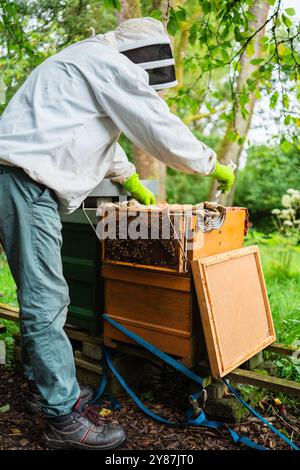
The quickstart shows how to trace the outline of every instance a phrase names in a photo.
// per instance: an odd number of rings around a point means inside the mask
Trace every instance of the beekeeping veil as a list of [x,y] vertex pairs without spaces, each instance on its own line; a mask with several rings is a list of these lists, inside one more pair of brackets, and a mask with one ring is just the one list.
[[163,24],[159,21],[152,18],[134,18],[123,22],[113,31],[102,36],[112,45],[112,42],[119,52],[127,56],[130,60],[144,69],[149,75],[149,84],[156,90],[172,87],[177,85],[173,56],[170,43],[170,39],[164,29]]

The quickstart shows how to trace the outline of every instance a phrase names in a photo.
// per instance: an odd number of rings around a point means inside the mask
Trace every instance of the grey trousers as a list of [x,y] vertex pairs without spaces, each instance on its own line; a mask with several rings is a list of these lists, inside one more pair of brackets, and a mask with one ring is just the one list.
[[58,416],[70,413],[80,394],[80,390],[76,377],[72,347],[63,329],[65,323],[69,299],[68,287],[62,272],[61,249],[62,240],[61,231],[61,223],[58,211],[58,207],[54,193],[46,187],[35,182],[19,168],[0,165],[0,239],[7,257],[10,268],[17,287],[17,294],[20,307],[20,318],[23,362],[25,375],[29,380],[34,380],[43,398],[43,412],[49,416]]

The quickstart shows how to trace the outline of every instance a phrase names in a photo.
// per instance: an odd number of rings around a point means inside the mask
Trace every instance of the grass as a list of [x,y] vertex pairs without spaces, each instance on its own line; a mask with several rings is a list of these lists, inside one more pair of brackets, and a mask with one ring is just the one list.
[[[19,307],[18,306],[16,291],[16,287],[7,263],[3,251],[0,255],[0,302],[11,305],[15,307]],[[14,344],[13,335],[19,330],[19,326],[16,323],[0,319],[1,324],[5,325],[7,329],[6,333],[0,335],[0,340],[4,340],[6,344],[7,354],[7,366],[11,367],[13,363],[13,352]]]
[[248,245],[255,244],[259,245],[265,279],[277,336],[277,341],[289,345],[295,345],[300,339],[300,246],[296,246],[285,237],[277,234],[267,235],[259,232],[251,231],[246,242]]

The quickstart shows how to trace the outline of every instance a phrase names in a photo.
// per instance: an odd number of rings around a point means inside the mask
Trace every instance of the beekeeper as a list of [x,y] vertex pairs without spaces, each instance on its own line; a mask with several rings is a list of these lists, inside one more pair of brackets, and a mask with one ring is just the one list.
[[155,202],[154,195],[142,185],[134,167],[118,142],[121,131],[137,146],[171,167],[184,172],[215,177],[224,191],[230,189],[234,179],[233,170],[217,163],[215,152],[197,139],[178,117],[171,113],[164,100],[159,97],[157,90],[177,85],[169,38],[160,22],[151,18],[139,18],[123,22],[114,31],[77,42],[46,60],[33,71],[11,100],[0,119],[0,238],[16,283],[20,307],[22,346],[25,375],[28,380],[30,390],[27,405],[36,410],[41,408],[47,419],[47,427],[44,437],[48,446],[107,449],[119,446],[125,440],[125,432],[120,425],[99,423],[86,403],[92,396],[92,391],[86,387],[80,388],[76,379],[72,348],[63,329],[69,302],[68,287],[63,276],[60,250],[62,241],[59,211],[73,212],[105,177],[121,184],[140,202],[147,205]]

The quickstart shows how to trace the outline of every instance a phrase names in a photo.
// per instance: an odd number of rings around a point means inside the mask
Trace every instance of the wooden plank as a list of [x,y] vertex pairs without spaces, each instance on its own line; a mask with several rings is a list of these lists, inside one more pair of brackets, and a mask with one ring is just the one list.
[[[121,324],[134,333],[142,337],[145,341],[149,342],[161,350],[169,354],[179,357],[188,357],[193,358],[194,354],[194,342],[193,338],[186,338],[173,335],[160,331],[154,331],[149,329],[142,324],[141,326],[131,325],[122,321]],[[111,325],[106,322],[104,325],[104,340],[117,340],[126,343],[135,344],[135,342]]]
[[269,345],[266,349],[266,351],[275,353],[279,355],[286,356],[292,356],[297,350],[296,348],[275,342],[273,344]]
[[65,330],[69,338],[75,340],[92,344],[99,346],[103,345],[103,338],[101,337],[95,337],[81,331],[74,330],[70,328],[66,327],[65,326]]
[[257,247],[251,246],[192,261],[193,275],[206,342],[213,377],[222,377],[262,350],[275,340],[275,332]]
[[204,257],[210,256],[218,253],[222,253],[227,251],[242,248],[244,241],[245,223],[247,219],[247,210],[243,208],[226,208],[226,217],[222,226],[217,230],[212,230],[211,232],[205,233],[201,232],[201,230],[196,230],[196,237],[194,245],[194,249],[188,252],[189,259],[194,260]]
[[[66,326],[65,330],[71,339],[92,344],[98,345],[102,345],[103,341],[102,337],[94,337],[88,334],[76,329]],[[19,310],[15,308],[5,304],[0,304],[0,318],[2,318],[10,321],[19,322]]]
[[168,273],[177,273],[182,271],[178,271],[177,267],[173,268],[169,268],[164,266],[159,266],[153,265],[141,264],[132,262],[118,261],[107,259],[104,255],[103,260],[103,261],[108,264],[115,266],[120,266],[138,268],[147,269],[155,271],[160,271]]
[[189,293],[149,286],[107,279],[104,284],[104,294],[105,302],[104,309],[107,314],[125,321],[132,321],[139,324],[142,322],[148,327],[156,330],[159,329],[175,334],[183,336],[190,336],[192,329],[191,297]]
[[101,276],[106,279],[113,279],[132,283],[141,284],[186,292],[190,292],[192,283],[191,281],[191,277],[158,273],[158,272],[153,273],[148,271],[134,268],[132,264],[130,268],[120,267],[114,265],[102,264]]
[[[162,333],[169,336],[175,336],[180,338],[191,339],[191,332],[186,331],[167,327],[160,324],[157,324],[144,321],[140,321],[132,318],[125,317],[121,317],[114,315],[109,314],[110,317],[120,324],[124,325],[129,331],[133,327],[141,329],[145,329],[150,332],[152,332],[153,336],[157,335],[158,333]],[[175,340],[173,337],[171,340]],[[104,323],[107,325],[107,322]]]
[[300,383],[267,375],[263,375],[256,372],[246,370],[238,368],[228,374],[227,377],[237,383],[243,383],[256,386],[267,389],[288,394],[300,397]]
[[19,310],[12,306],[1,303],[0,304],[0,318],[4,318],[3,319],[15,322],[19,322]]
[[84,369],[95,374],[100,375],[102,374],[102,367],[98,364],[94,363],[91,359],[84,357],[80,351],[75,351],[74,360],[75,358],[75,363],[76,367],[79,367]]

